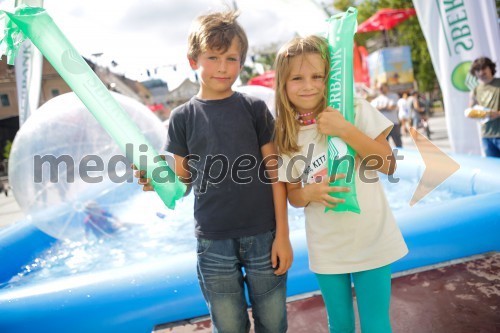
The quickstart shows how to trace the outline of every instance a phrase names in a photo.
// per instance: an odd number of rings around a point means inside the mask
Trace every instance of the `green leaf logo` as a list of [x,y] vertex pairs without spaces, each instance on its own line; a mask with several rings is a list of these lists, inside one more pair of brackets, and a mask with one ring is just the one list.
[[474,84],[474,78],[469,73],[470,68],[473,62],[470,61],[466,61],[457,65],[453,71],[451,76],[451,80],[454,87],[458,90],[466,92],[470,91]]

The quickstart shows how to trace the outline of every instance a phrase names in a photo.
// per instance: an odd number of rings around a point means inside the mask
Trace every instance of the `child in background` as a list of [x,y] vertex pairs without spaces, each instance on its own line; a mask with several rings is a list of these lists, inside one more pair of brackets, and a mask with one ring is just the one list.
[[[325,39],[316,36],[294,39],[280,49],[276,59],[276,132],[275,141],[283,163],[279,170],[279,180],[286,183],[289,202],[296,207],[305,207],[306,229],[310,268],[316,275],[327,309],[330,332],[355,332],[354,316],[351,286],[351,278],[355,287],[362,332],[391,332],[389,312],[391,288],[391,263],[404,256],[408,250],[390,209],[382,186],[377,179],[377,171],[392,175],[396,167],[390,161],[395,161],[386,137],[394,124],[363,99],[355,99],[355,125],[346,121],[339,111],[326,106],[326,86],[329,69],[328,45]],[[329,195],[333,192],[348,191],[346,187],[329,187],[329,178],[320,176],[326,174],[327,164],[327,135],[339,137],[356,151],[356,190],[361,213],[325,211],[325,207],[334,207],[342,204],[343,200]]]
[[[276,152],[272,139],[274,128],[273,118],[264,102],[231,89],[244,64],[248,45],[246,34],[236,20],[237,14],[233,12],[207,14],[199,17],[194,24],[188,39],[188,58],[191,68],[197,72],[201,87],[198,94],[172,112],[169,123],[166,150],[174,154],[176,175],[185,182],[192,183],[195,197],[194,212],[198,259],[197,269],[199,282],[210,312],[214,332],[227,333],[247,333],[250,329],[244,285],[247,285],[255,326],[255,332],[281,333],[287,331],[286,302],[286,273],[292,262],[292,252],[288,229],[286,191],[284,184],[277,182],[261,181],[266,168],[270,179],[277,179],[277,170],[266,166],[263,161],[276,161]],[[152,190],[148,179],[139,179],[145,190]]]
[[430,139],[430,134],[431,134],[428,122],[428,113],[425,108],[422,104],[418,91],[413,91],[408,98],[407,102],[409,107],[411,117],[412,125],[416,130],[423,129],[428,139]]
[[110,212],[100,206],[96,201],[90,201],[85,204],[84,211],[86,215],[83,222],[84,224],[85,234],[87,239],[90,239],[91,232],[98,240],[104,237],[110,237],[119,230],[123,227],[123,223],[118,219]]
[[408,106],[408,93],[404,92],[399,99],[397,103],[398,109],[398,117],[400,121],[401,126],[402,134],[406,136],[410,134],[410,110]]

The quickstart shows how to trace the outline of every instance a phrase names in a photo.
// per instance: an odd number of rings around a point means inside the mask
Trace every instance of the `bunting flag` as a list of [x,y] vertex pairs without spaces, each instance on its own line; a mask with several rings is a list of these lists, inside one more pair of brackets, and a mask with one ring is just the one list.
[[425,0],[413,0],[419,22],[427,43],[432,62],[443,94],[445,112],[448,134],[453,151],[457,153],[480,155],[482,150],[481,145],[479,124],[474,120],[464,117],[464,110],[468,107],[470,91],[477,82],[469,73],[470,66],[475,59],[482,56],[487,56],[498,64],[500,52],[499,43],[500,37],[495,0],[467,1]]

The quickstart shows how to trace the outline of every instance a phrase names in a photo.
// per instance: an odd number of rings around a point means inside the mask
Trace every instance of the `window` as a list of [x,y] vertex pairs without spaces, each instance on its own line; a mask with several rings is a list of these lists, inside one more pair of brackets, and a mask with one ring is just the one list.
[[9,96],[6,94],[0,94],[0,102],[2,106],[6,107],[10,106]]

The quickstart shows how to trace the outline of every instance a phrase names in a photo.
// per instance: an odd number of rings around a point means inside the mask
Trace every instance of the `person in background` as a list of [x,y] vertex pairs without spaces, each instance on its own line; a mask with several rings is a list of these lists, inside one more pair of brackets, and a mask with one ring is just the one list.
[[[348,123],[338,110],[326,106],[326,87],[330,65],[327,40],[316,35],[302,38],[295,38],[280,49],[275,62],[276,74],[276,133],[275,140],[282,162],[279,172],[279,180],[286,184],[290,204],[296,207],[304,207],[306,222],[306,234],[310,268],[316,275],[327,310],[330,332],[355,332],[355,325],[351,281],[354,282],[362,332],[392,332],[389,313],[391,293],[391,264],[405,255],[408,250],[385,196],[382,184],[378,181],[377,172],[391,174],[395,171],[394,158],[391,148],[386,138],[394,124],[363,99],[355,99],[355,124]],[[330,186],[332,179],[328,178],[327,136],[339,137],[356,151],[355,183],[360,213],[325,211],[325,207],[333,208],[344,203],[343,199],[334,197],[336,192],[346,192],[350,188]],[[367,182],[360,179],[361,170],[365,170],[363,176],[374,181]],[[377,156],[377,167],[368,158]],[[346,177],[334,174],[333,178]]]
[[470,69],[470,74],[474,76],[479,80],[479,84],[472,90],[470,96],[469,107],[473,108],[474,106],[478,105],[489,110],[486,117],[483,121],[481,127],[482,144],[486,156],[491,157],[500,157],[500,78],[495,78],[496,68],[496,64],[490,59],[485,56],[475,59]]
[[401,128],[398,116],[398,109],[397,104],[399,99],[398,95],[389,91],[389,87],[386,82],[379,85],[379,94],[376,98],[371,101],[371,105],[381,112],[381,113],[394,124],[387,138],[391,137],[395,147],[402,147]]
[[9,182],[4,182],[0,180],[0,193],[3,192],[4,192],[5,196],[8,197],[8,194],[10,187],[8,183]]
[[397,103],[398,109],[398,116],[401,126],[402,133],[403,135],[407,135],[411,132],[409,132],[410,124],[410,112],[407,99],[408,99],[408,94],[409,93],[406,92],[402,93],[400,98]]
[[111,236],[123,227],[123,225],[112,213],[100,206],[96,201],[90,201],[85,204],[84,211],[86,215],[83,222],[85,231],[86,238],[89,239],[91,234],[92,234],[98,239]]
[[430,134],[431,134],[429,125],[428,120],[428,113],[426,109],[422,104],[422,100],[420,98],[418,91],[412,91],[408,99],[408,107],[410,111],[410,116],[413,127],[418,130],[423,129],[428,139],[430,139]]

